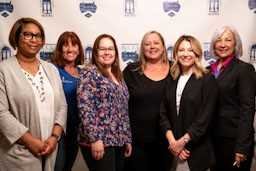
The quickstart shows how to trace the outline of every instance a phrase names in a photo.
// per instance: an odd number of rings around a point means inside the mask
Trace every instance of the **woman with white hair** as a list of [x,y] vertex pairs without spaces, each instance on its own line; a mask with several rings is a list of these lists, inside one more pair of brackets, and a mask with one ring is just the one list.
[[214,138],[213,138],[216,157],[216,171],[230,171],[234,170],[249,171],[253,153],[253,121],[255,109],[254,110],[255,101],[255,97],[254,93],[255,89],[253,81],[253,73],[254,69],[252,65],[237,59],[242,56],[242,45],[240,37],[236,30],[230,26],[225,26],[215,32],[211,44],[211,54],[218,59],[215,63],[211,65],[211,71],[217,80],[220,93],[217,111],[214,122]]

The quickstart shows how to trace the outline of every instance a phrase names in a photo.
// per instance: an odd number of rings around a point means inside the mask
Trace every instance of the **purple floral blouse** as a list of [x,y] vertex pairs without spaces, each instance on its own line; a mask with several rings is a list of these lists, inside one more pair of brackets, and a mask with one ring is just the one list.
[[78,101],[79,115],[81,122],[79,129],[79,134],[78,138],[80,144],[87,145],[98,140],[102,140],[105,146],[123,146],[124,144],[131,143],[131,134],[129,118],[128,113],[128,102],[129,96],[127,87],[124,81],[118,85],[111,80],[101,74],[94,65],[90,65],[82,69],[80,73],[80,80],[78,84],[77,95],[78,93]]

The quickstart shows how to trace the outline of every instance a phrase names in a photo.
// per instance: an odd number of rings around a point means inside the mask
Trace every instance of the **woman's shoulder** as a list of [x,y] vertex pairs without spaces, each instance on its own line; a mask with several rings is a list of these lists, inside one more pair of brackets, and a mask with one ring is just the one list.
[[140,66],[139,63],[140,62],[131,62],[133,63],[129,63],[125,68],[124,71],[134,71],[138,70]]

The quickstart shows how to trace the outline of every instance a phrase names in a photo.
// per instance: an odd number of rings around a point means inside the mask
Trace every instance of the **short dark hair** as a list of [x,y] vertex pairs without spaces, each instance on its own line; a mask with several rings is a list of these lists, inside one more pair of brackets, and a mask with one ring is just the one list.
[[84,53],[83,49],[82,44],[79,38],[75,32],[65,31],[67,32],[64,32],[59,36],[57,44],[53,55],[52,59],[51,59],[54,64],[61,67],[64,67],[66,63],[63,57],[63,51],[62,49],[63,45],[69,44],[68,43],[69,39],[73,45],[75,45],[77,44],[79,48],[79,54],[76,59],[75,62],[75,66],[80,65],[84,63]]
[[43,45],[45,41],[45,33],[42,25],[36,20],[32,18],[21,18],[17,20],[12,27],[10,32],[9,35],[9,42],[11,46],[12,46],[15,51],[18,46],[19,37],[23,28],[26,24],[35,24],[39,29],[41,33]]

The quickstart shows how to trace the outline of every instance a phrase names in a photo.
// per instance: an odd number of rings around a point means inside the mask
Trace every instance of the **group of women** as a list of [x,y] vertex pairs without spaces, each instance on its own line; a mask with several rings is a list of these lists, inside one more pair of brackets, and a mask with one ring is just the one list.
[[210,53],[218,60],[206,69],[202,64],[202,48],[199,41],[195,37],[188,35],[182,35],[176,42],[173,49],[173,61],[168,60],[164,40],[159,32],[151,31],[145,34],[141,42],[139,58],[138,62],[129,64],[122,73],[120,68],[119,53],[115,39],[111,35],[102,34],[97,37],[93,45],[92,58],[90,64],[84,65],[84,54],[80,38],[73,32],[65,32],[60,35],[52,59],[52,64],[39,59],[36,55],[45,43],[45,34],[43,28],[39,22],[31,18],[21,18],[14,23],[9,36],[10,45],[17,50],[16,55],[0,63],[0,170],[10,171],[33,170],[54,171],[71,170],[79,147],[90,171],[209,171],[230,171],[234,170],[249,171],[253,155],[253,121],[255,109],[255,74],[253,66],[240,60],[242,53],[242,43],[239,35],[234,28],[226,26],[216,31],[212,39]]

